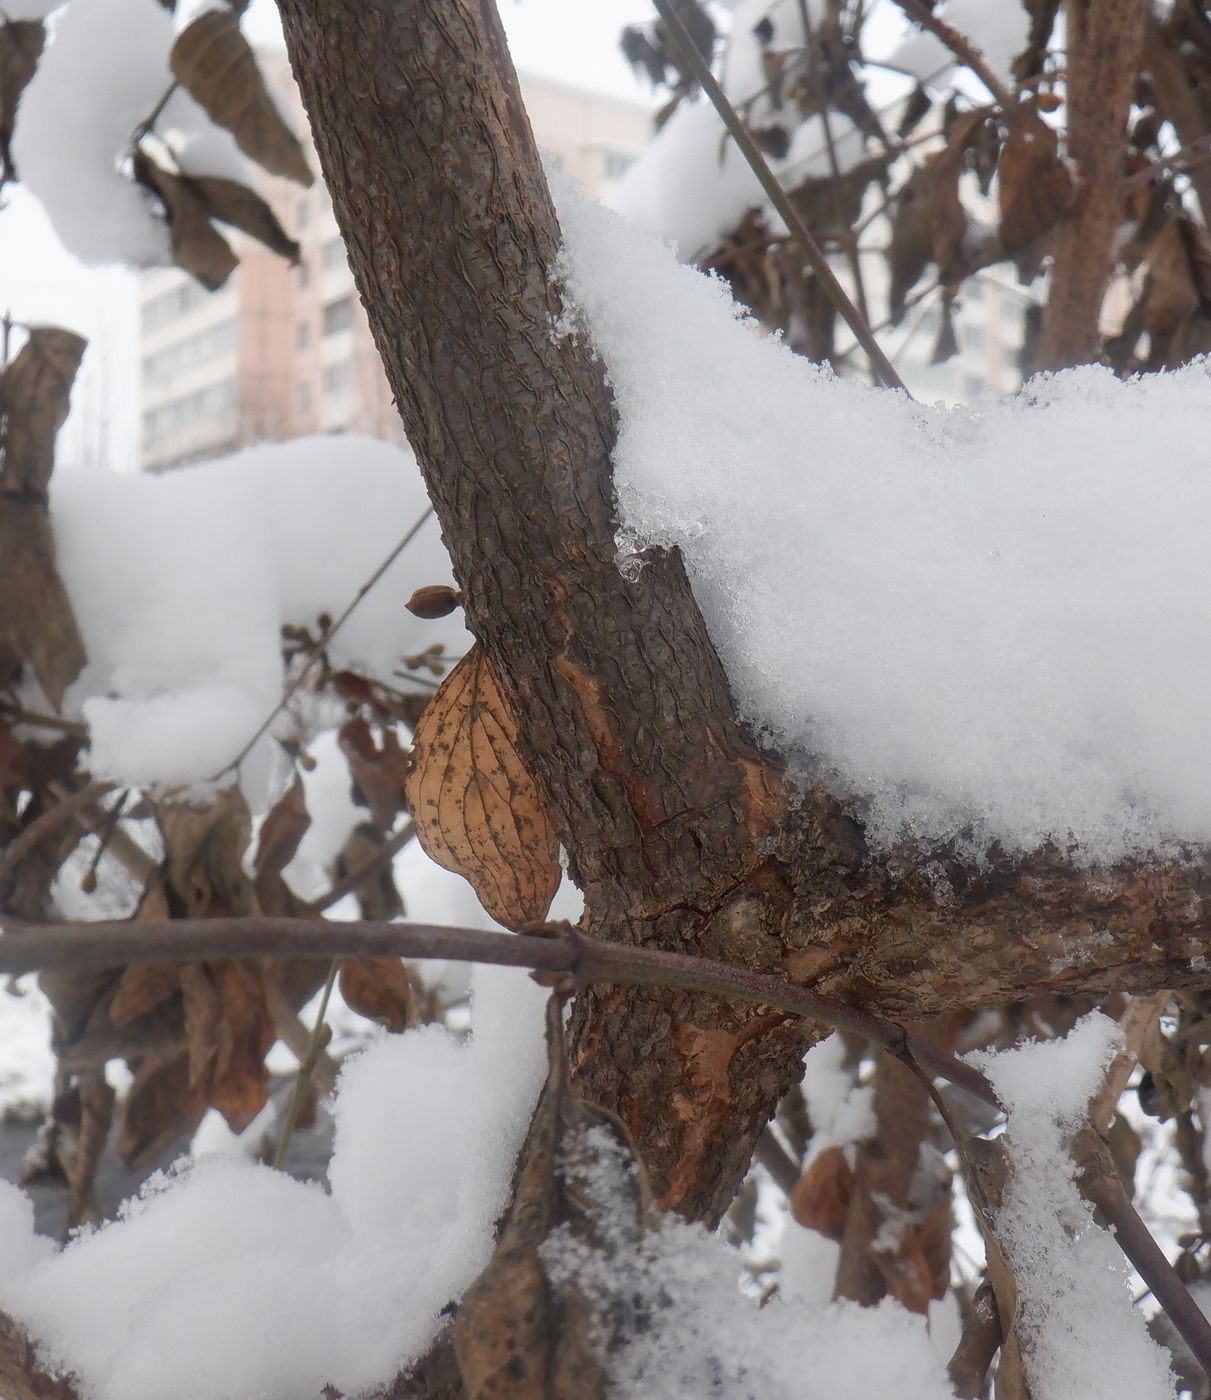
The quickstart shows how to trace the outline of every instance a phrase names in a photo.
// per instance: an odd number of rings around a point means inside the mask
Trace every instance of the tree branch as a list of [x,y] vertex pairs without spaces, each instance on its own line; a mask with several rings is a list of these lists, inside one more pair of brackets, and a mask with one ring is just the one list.
[[1013,96],[992,70],[980,52],[971,41],[929,9],[919,0],[895,0],[899,7],[915,24],[933,34],[967,68],[976,76],[1003,110],[1008,110],[1014,103]]
[[1124,133],[1139,68],[1149,6],[1140,0],[1066,0],[1068,67],[1067,72],[1068,152],[1080,175],[1076,199],[1055,230],[1051,286],[1043,317],[1037,360],[1038,369],[1058,369],[1100,359],[1099,315],[1113,266],[1113,240],[1123,217]]

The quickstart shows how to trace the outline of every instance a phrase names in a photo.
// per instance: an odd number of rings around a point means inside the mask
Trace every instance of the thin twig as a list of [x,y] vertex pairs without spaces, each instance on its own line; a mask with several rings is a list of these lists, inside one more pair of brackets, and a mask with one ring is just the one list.
[[330,998],[336,982],[339,964],[337,959],[333,958],[329,967],[306,1054],[299,1066],[272,1163],[275,1169],[282,1170],[288,1150],[316,1064],[327,1043],[326,1014]]
[[1007,111],[1013,104],[1013,97],[989,66],[983,56],[971,41],[928,9],[922,0],[895,0],[895,2],[914,23],[932,33],[966,67],[981,81],[1001,108]]
[[806,226],[728,98],[723,92],[668,0],[653,0],[656,9],[688,66],[712,103],[771,202],[796,240],[822,287],[868,355],[884,385],[907,391],[897,372],[880,347],[869,325],[837,279],[827,258]]
[[301,906],[302,912],[309,915],[317,916],[325,912],[347,895],[355,892],[364,881],[384,866],[409,843],[415,834],[415,824],[410,820],[406,820],[401,827],[389,836],[375,851],[372,857],[355,869],[350,870],[319,897]]
[[339,616],[327,627],[311,648],[303,665],[285,689],[277,704],[233,759],[210,777],[210,781],[215,782],[236,771],[296,693],[310,674],[316,663],[353,612],[410,543],[433,512],[431,503],[361,586],[354,597]]

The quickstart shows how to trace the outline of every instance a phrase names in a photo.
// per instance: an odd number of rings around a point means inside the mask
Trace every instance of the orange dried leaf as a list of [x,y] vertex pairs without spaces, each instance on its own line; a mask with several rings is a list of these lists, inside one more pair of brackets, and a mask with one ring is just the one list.
[[853,1172],[841,1146],[830,1146],[816,1155],[791,1191],[790,1205],[793,1216],[798,1223],[838,1242],[843,1238],[854,1184]]
[[518,728],[484,652],[476,645],[450,673],[423,713],[415,734],[413,766],[407,778],[406,795],[421,845],[434,861],[468,879],[488,914],[510,929],[545,918],[560,880],[557,836],[542,792],[517,751]]
[[181,983],[181,969],[177,964],[132,964],[123,971],[109,1009],[109,1019],[114,1027],[121,1028],[153,1009],[179,990]]
[[412,997],[411,988],[404,963],[394,958],[350,958],[341,960],[339,983],[341,994],[349,1007],[360,1014],[381,1023],[390,1031],[402,1032],[409,1025]]

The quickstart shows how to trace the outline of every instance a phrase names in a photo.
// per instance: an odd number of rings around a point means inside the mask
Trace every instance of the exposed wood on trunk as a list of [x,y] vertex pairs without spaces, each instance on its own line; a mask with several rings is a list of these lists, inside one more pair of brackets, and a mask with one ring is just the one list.
[[1067,81],[1068,153],[1077,166],[1079,186],[1075,203],[1055,229],[1052,282],[1042,324],[1036,369],[1056,369],[1100,359],[1099,313],[1112,269],[1112,242],[1123,217],[1124,132],[1140,64],[1145,26],[1151,7],[1147,0],[1068,0],[1064,7],[1067,27]]
[[[548,789],[574,876],[585,891],[591,930],[606,937],[716,954],[775,971],[783,950],[751,915],[772,897],[784,905],[787,891],[755,847],[777,829],[784,803],[776,776],[737,730],[727,684],[677,555],[655,553],[632,581],[616,568],[616,518],[610,461],[617,425],[601,367],[584,339],[552,333],[564,307],[557,277],[559,230],[493,4],[429,0],[403,6],[384,0],[349,6],[330,0],[287,0],[282,8],[287,41],[369,322],[440,518],[473,633],[482,641],[523,722],[528,761]],[[586,999],[578,1014],[579,1066],[590,1094],[622,1100],[662,1196],[689,1214],[717,1215],[747,1164],[754,1138],[797,1069],[803,1033],[705,999],[660,993]]]

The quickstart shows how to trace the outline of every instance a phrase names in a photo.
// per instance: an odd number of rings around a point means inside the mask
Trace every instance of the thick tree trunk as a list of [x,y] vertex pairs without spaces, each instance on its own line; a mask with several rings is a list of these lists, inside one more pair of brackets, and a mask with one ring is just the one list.
[[[474,634],[482,641],[522,718],[528,760],[549,791],[574,877],[585,892],[590,929],[601,936],[706,951],[774,972],[783,952],[777,938],[737,934],[737,912],[766,899],[771,878],[757,844],[776,830],[784,808],[778,776],[738,733],[726,681],[676,554],[655,554],[633,581],[617,571],[611,458],[616,426],[602,367],[583,338],[552,333],[564,305],[556,274],[560,233],[493,3],[473,0],[284,0],[285,33],[338,219],[378,347],[438,512]],[[614,1100],[638,1136],[662,1197],[691,1215],[716,1215],[746,1166],[754,1137],[799,1064],[802,1032],[698,998],[627,994],[584,1004],[578,1013],[579,1065],[594,1093]]]
[[1099,360],[1101,352],[1098,318],[1112,269],[1113,239],[1123,219],[1124,132],[1140,65],[1146,23],[1151,11],[1150,0],[1066,0],[1068,151],[1078,170],[1078,196],[1056,230],[1051,287],[1043,319],[1036,365],[1037,369],[1056,369]]

